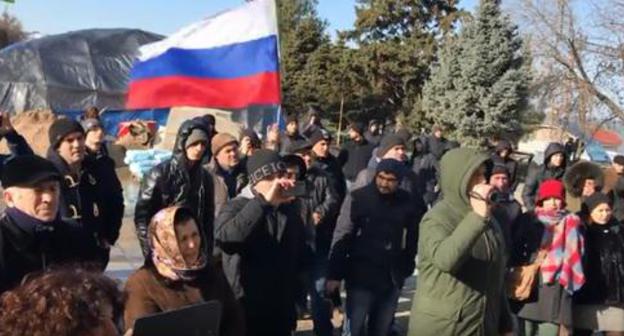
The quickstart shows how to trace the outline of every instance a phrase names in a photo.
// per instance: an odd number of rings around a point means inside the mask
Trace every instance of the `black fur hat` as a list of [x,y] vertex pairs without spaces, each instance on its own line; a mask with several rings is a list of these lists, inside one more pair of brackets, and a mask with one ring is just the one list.
[[597,191],[600,191],[604,185],[604,173],[601,167],[593,163],[586,161],[579,161],[569,168],[569,169],[564,176],[563,181],[567,190],[575,197],[580,197],[582,192],[584,181],[588,179],[592,179],[595,180]]

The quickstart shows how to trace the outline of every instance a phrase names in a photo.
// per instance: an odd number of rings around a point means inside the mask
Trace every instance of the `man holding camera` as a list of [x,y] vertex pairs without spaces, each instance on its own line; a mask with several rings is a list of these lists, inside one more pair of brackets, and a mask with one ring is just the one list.
[[287,168],[277,152],[262,149],[255,152],[247,161],[250,184],[241,194],[224,205],[217,219],[215,231],[216,245],[222,250],[223,265],[224,271],[233,290],[245,310],[247,335],[264,335],[289,336],[296,326],[295,295],[297,276],[300,272],[302,256],[305,248],[303,223],[298,209],[293,203],[294,197],[287,195],[287,190],[294,186],[294,181],[284,177]]
[[329,294],[338,291],[341,280],[345,280],[347,296],[345,328],[353,335],[386,336],[390,329],[404,280],[414,272],[417,247],[417,236],[420,214],[413,205],[411,195],[406,191],[398,188],[408,169],[402,162],[392,159],[384,159],[378,164],[374,180],[365,187],[352,191],[343,204],[333,239],[329,260],[329,273],[326,288]]

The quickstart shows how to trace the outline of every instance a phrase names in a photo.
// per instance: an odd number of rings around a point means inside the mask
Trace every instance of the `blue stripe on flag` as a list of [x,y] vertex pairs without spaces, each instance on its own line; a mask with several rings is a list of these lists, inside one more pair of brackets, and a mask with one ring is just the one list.
[[131,73],[131,79],[136,80],[159,77],[172,76],[181,76],[224,79],[243,77],[266,72],[277,72],[279,68],[277,49],[277,37],[273,35],[264,38],[210,49],[186,49],[172,48],[157,57],[141,62],[135,63]]

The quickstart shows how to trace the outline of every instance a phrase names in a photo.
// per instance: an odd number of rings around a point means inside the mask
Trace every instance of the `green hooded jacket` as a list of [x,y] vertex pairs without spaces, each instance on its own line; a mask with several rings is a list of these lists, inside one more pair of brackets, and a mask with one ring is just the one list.
[[504,294],[504,283],[506,268],[506,260],[503,234],[498,224],[482,217],[473,212],[469,202],[468,187],[472,174],[488,159],[487,155],[472,149],[459,148],[450,151],[441,159],[441,189],[444,196],[421,220],[418,254],[419,258],[417,286],[414,297],[408,335],[412,336],[481,335],[498,335],[512,330],[511,319],[506,298]]

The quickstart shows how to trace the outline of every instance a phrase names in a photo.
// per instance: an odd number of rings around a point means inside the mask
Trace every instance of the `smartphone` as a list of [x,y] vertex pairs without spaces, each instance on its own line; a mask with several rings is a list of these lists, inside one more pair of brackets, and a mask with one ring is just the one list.
[[306,182],[304,181],[296,181],[293,187],[289,189],[285,190],[282,191],[282,195],[286,197],[306,197],[308,194],[308,186]]

